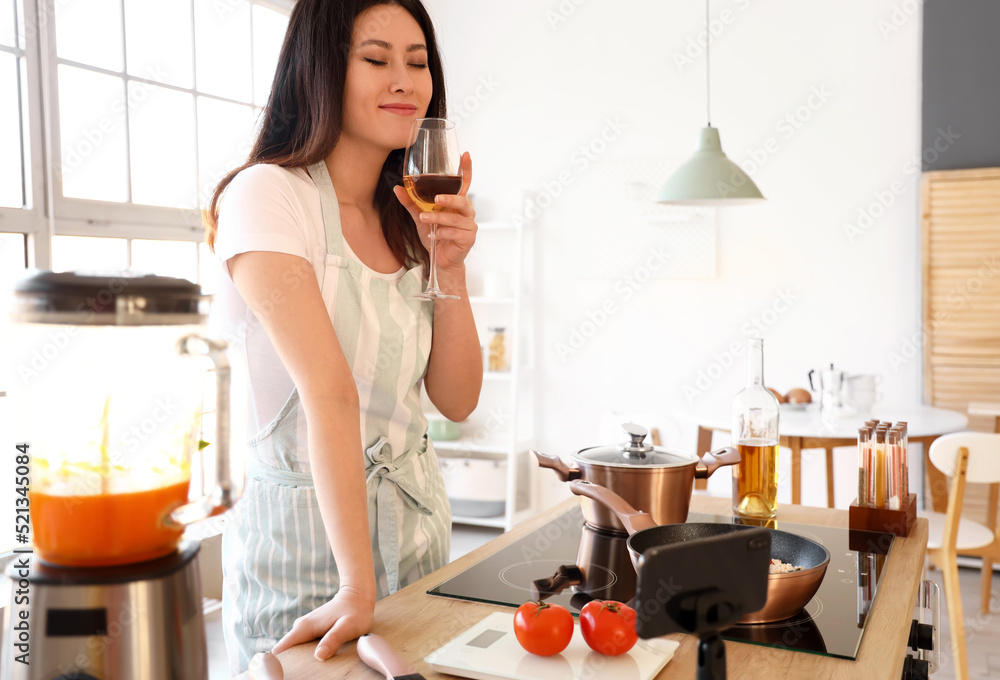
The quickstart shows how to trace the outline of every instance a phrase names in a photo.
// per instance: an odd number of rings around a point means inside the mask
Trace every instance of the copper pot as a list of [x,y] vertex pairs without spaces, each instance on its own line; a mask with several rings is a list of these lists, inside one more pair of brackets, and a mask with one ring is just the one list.
[[[770,622],[786,619],[800,612],[820,588],[831,556],[825,547],[809,539],[789,532],[768,529],[771,533],[771,558],[803,567],[801,571],[768,575],[767,604],[761,609],[746,615],[738,622],[747,624]],[[617,515],[630,534],[627,543],[633,565],[637,566],[641,554],[649,548],[681,541],[692,540],[753,528],[745,525],[699,523],[659,526],[649,514],[638,511],[610,490],[578,479],[570,484],[572,492],[605,505]]]
[[[680,450],[653,446],[645,443],[647,429],[632,423],[627,423],[622,426],[631,441],[612,446],[591,447],[581,450],[573,456],[573,467],[567,466],[559,457],[532,451],[540,467],[551,468],[562,481],[585,480],[606,488],[625,499],[629,504],[650,514],[657,524],[684,523],[687,517],[694,479],[708,477],[721,467],[738,463],[741,457],[735,448],[726,447],[699,456]],[[610,531],[625,532],[625,528],[613,512],[603,505],[583,497],[582,509],[585,520],[593,526]]]

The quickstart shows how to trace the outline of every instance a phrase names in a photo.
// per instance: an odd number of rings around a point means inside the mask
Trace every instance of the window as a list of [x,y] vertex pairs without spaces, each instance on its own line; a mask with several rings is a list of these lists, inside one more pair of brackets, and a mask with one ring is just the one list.
[[23,5],[15,0],[0,0],[0,207],[20,209],[30,204],[31,198],[30,178],[28,174],[30,163],[28,132],[27,64],[25,38],[23,28]]
[[[18,234],[32,266],[53,270],[115,268],[202,279],[206,264],[201,214],[220,178],[247,157],[262,107],[266,102],[293,0],[195,0],[179,2],[150,2],[146,0],[0,0],[0,233]],[[48,99],[49,115],[43,117],[42,96]],[[42,143],[44,136],[51,137],[51,148]]]
[[[220,177],[246,158],[262,104],[266,102],[288,16],[259,2],[240,0],[151,3],[147,0],[47,0],[55,3],[55,85],[52,92],[57,103],[59,160],[56,197],[67,216],[89,219],[128,218],[171,225],[195,224]],[[161,208],[157,211],[111,210],[95,202]]]

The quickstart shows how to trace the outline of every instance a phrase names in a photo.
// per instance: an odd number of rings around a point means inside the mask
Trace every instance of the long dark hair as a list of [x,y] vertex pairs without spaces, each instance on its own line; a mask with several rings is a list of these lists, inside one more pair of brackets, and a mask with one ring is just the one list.
[[[218,227],[219,201],[225,189],[238,173],[251,165],[267,163],[285,167],[303,167],[324,160],[336,145],[342,128],[344,88],[355,19],[364,11],[377,5],[398,5],[411,14],[424,34],[433,89],[426,116],[443,117],[447,114],[443,70],[430,17],[420,0],[298,0],[291,14],[279,57],[270,95],[262,114],[261,126],[247,161],[224,177],[216,188],[205,218],[206,242],[213,251]],[[408,266],[427,262],[428,254],[422,246],[410,215],[393,194],[393,187],[401,182],[404,149],[391,151],[382,168],[374,199],[379,212],[383,235],[396,258]]]

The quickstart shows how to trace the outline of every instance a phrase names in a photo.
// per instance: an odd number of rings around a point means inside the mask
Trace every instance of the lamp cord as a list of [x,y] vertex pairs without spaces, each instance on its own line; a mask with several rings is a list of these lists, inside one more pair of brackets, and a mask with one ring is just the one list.
[[706,29],[706,115],[708,123],[707,127],[711,127],[710,87],[710,45],[711,41],[710,24],[709,0],[706,0],[706,19],[705,23]]

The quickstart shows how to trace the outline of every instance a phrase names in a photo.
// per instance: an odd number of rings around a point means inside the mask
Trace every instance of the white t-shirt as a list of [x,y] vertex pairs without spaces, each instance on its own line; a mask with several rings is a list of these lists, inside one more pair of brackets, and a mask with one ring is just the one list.
[[288,169],[269,164],[258,164],[241,171],[226,188],[220,207],[215,251],[219,272],[217,288],[212,307],[212,331],[231,343],[234,351],[245,352],[248,380],[250,421],[247,425],[252,437],[274,419],[292,392],[294,384],[262,326],[249,308],[232,282],[228,260],[237,254],[253,251],[266,251],[290,254],[308,259],[319,278],[324,270],[327,247],[319,191],[304,168]]

